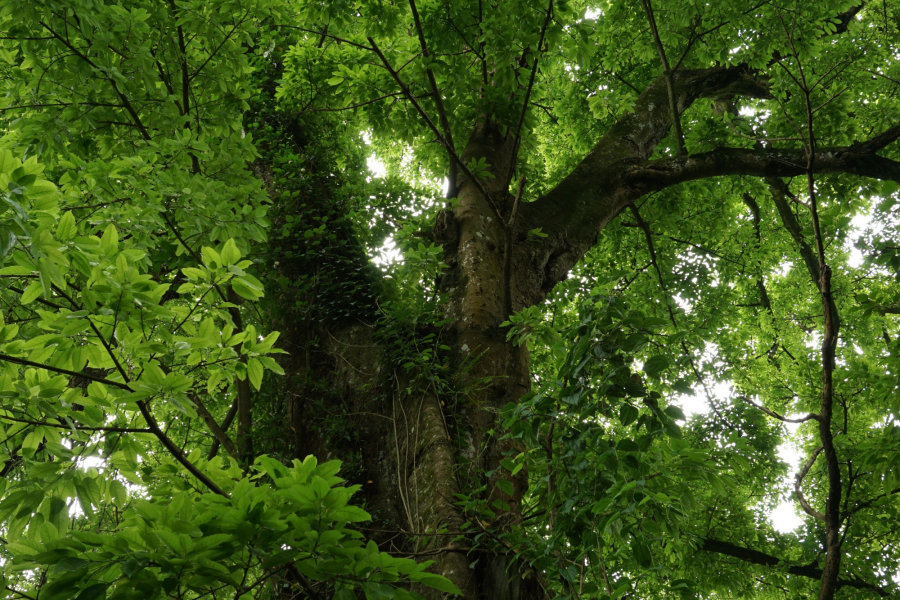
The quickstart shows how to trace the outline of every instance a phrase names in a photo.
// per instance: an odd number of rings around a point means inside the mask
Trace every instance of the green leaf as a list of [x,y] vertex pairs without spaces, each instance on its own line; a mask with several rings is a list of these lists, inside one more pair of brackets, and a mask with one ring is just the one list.
[[229,239],[225,243],[221,252],[221,259],[223,263],[223,266],[228,266],[233,265],[239,262],[241,257],[241,254],[236,245],[233,239]]
[[105,230],[101,239],[100,248],[100,252],[107,257],[112,257],[118,250],[118,240],[119,242],[118,232],[114,224],[110,223]]
[[512,496],[514,491],[513,484],[509,480],[503,479],[497,480],[496,486],[504,493],[509,496]]
[[246,277],[242,278],[236,278],[231,281],[232,289],[242,298],[253,301],[260,299],[263,295],[262,289],[248,282]]
[[415,580],[422,584],[438,591],[455,595],[462,595],[462,592],[450,580],[438,575],[429,573],[425,573],[415,577]]
[[82,590],[78,595],[75,600],[98,600],[106,597],[106,592],[110,585],[106,583],[96,583]]
[[649,567],[652,563],[652,556],[649,547],[641,539],[636,539],[631,544],[633,555],[638,564],[643,567]]
[[43,294],[43,287],[39,279],[31,282],[23,293],[20,300],[21,304],[25,305],[29,304]]
[[642,370],[646,373],[648,377],[657,378],[663,371],[669,367],[670,363],[666,357],[657,355],[652,357],[645,362]]
[[639,410],[631,404],[625,403],[620,407],[619,418],[623,426],[628,426],[636,420],[639,414]]
[[57,226],[55,237],[62,241],[67,241],[73,239],[77,233],[76,221],[72,212],[65,212],[61,218]]
[[257,391],[260,389],[264,372],[264,368],[261,362],[255,358],[250,358],[247,362],[247,370],[250,382]]

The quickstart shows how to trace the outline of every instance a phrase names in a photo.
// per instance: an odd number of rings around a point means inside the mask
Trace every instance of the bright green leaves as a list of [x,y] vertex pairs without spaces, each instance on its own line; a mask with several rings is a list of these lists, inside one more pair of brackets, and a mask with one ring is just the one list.
[[41,295],[43,291],[43,287],[40,281],[34,281],[28,285],[28,286],[22,294],[19,301],[23,305],[29,304]]
[[473,157],[467,164],[467,168],[477,177],[485,179],[494,177],[493,173],[490,170],[491,165],[487,161],[486,157],[476,158]]
[[247,376],[255,389],[259,390],[261,386],[264,370],[262,363],[254,358],[247,361]]
[[555,350],[557,358],[565,355],[560,336],[553,327],[544,322],[543,316],[540,306],[531,306],[509,316],[509,320],[501,323],[500,327],[509,327],[507,334],[507,339],[517,345],[527,344],[529,351],[538,345],[544,345]]
[[[15,571],[46,567],[50,576],[41,596],[49,589],[52,598],[130,597],[138,584],[143,598],[165,593],[177,595],[194,594],[213,589],[233,595],[265,585],[270,570],[292,566],[314,583],[340,578],[345,591],[358,590],[370,598],[415,597],[392,586],[397,582],[413,581],[446,593],[460,593],[447,579],[424,571],[427,565],[383,553],[347,525],[370,520],[368,513],[348,503],[358,487],[344,487],[336,474],[340,465],[336,462],[318,464],[312,456],[289,467],[263,455],[255,461],[253,476],[229,482],[230,498],[210,494],[196,495],[185,491],[133,500],[121,515],[121,525],[116,531],[101,533],[75,531],[67,539],[59,534],[67,529],[67,505],[60,499],[34,497],[30,502],[41,506],[43,534],[24,543],[8,545]],[[117,481],[114,496],[123,493]]]
[[43,169],[33,156],[23,163],[6,148],[0,147],[0,234],[0,265],[19,242],[33,245],[39,256],[52,255],[54,261],[63,261],[48,229],[57,210],[58,193],[56,186],[40,177]]
[[194,291],[197,284],[207,284],[213,288],[220,286],[229,286],[242,298],[252,301],[259,300],[264,295],[262,282],[244,270],[252,265],[251,261],[240,261],[241,254],[232,238],[225,242],[220,252],[210,247],[203,247],[201,254],[203,262],[203,267],[183,267],[182,272],[192,284],[184,284],[179,287],[179,293],[188,293]]
[[[0,218],[15,240],[3,259],[0,290],[7,324],[0,326],[0,433],[8,442],[6,462],[15,467],[8,476],[15,484],[0,501],[0,516],[11,548],[32,548],[36,562],[50,567],[50,582],[41,590],[41,596],[71,598],[102,594],[111,584],[121,598],[134,584],[153,586],[160,582],[148,573],[146,559],[133,553],[137,543],[149,552],[148,542],[127,526],[115,529],[109,541],[128,583],[105,581],[81,562],[94,560],[80,553],[68,526],[69,505],[90,528],[113,506],[125,509],[133,499],[125,484],[161,494],[182,488],[185,460],[224,486],[241,472],[234,463],[217,466],[204,463],[198,450],[180,458],[155,444],[160,436],[149,435],[148,412],[174,432],[194,422],[202,428],[195,399],[221,413],[231,403],[237,378],[248,378],[258,390],[265,370],[284,373],[273,357],[277,333],[261,337],[252,325],[235,332],[240,308],[226,299],[229,286],[250,302],[263,296],[262,284],[246,270],[253,268],[233,238],[201,251],[202,262],[159,249],[176,248],[163,237],[152,238],[115,208],[88,212],[78,208],[59,212],[58,204],[80,204],[72,188],[44,185],[39,164],[17,162],[2,154],[17,201]],[[210,560],[189,584],[200,590],[217,566]],[[11,582],[24,591],[33,583],[17,574]],[[186,541],[177,530],[169,547]],[[348,508],[347,521],[360,518]],[[193,443],[208,444],[208,434]]]
[[55,237],[62,242],[66,242],[75,237],[77,230],[75,218],[72,212],[66,212],[62,217],[57,225]]

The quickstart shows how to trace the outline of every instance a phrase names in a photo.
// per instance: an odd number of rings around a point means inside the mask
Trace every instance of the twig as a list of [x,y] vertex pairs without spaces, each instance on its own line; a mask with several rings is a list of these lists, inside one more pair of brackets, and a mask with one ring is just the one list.
[[[74,429],[80,431],[97,431],[119,433],[152,433],[151,429],[143,428],[104,427],[94,427],[75,425]],[[6,415],[0,415],[0,420],[5,420],[39,426],[43,426],[66,429],[72,429],[70,425],[59,423],[54,423],[43,421],[38,421],[13,417]]]
[[548,5],[544,22],[541,29],[538,43],[534,57],[531,71],[515,132],[514,141],[514,146],[509,165],[506,180],[508,183],[516,164],[517,158],[521,143],[521,132],[529,104],[530,98],[532,91],[541,54],[546,32],[553,15],[553,0],[550,0]]

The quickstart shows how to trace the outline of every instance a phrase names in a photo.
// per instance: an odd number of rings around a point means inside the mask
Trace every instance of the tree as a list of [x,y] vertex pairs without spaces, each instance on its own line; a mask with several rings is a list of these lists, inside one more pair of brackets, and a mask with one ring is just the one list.
[[[11,597],[251,596],[365,597],[460,594],[467,598],[770,597],[888,597],[896,593],[900,428],[896,389],[898,240],[897,3],[654,2],[308,2],[28,3],[15,0],[4,8],[3,233],[2,417],[7,451],[2,512]],[[804,457],[790,492],[807,519],[801,534],[779,534],[764,515],[780,498],[787,470],[776,454],[793,423]],[[366,259],[390,236],[403,247],[403,261],[378,269]],[[389,170],[384,180],[365,178],[363,131]],[[703,394],[712,412],[687,419],[678,404],[689,393]],[[870,215],[873,225],[859,238],[863,261],[849,260],[857,215]],[[352,487],[341,487],[336,463],[317,464],[309,455],[341,457]],[[368,512],[347,504],[360,489]],[[433,189],[445,178],[446,200],[437,202]],[[730,384],[729,399],[714,393],[715,382]]]

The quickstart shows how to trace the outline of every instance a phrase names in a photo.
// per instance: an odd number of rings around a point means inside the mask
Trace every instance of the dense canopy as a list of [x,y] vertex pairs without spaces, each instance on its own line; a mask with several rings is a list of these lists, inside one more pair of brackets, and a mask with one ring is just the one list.
[[543,599],[900,598],[900,2],[860,0],[502,0],[3,0],[0,17],[0,597],[33,600],[379,598]]

